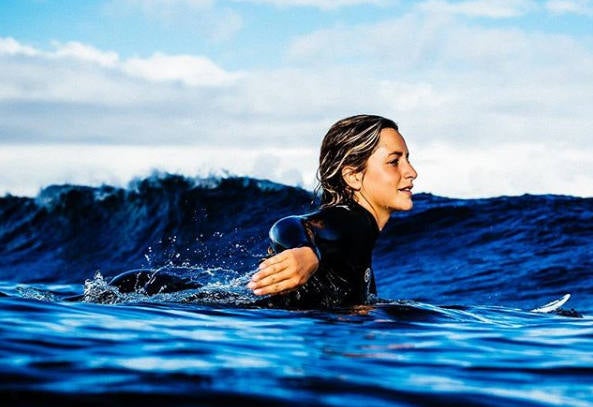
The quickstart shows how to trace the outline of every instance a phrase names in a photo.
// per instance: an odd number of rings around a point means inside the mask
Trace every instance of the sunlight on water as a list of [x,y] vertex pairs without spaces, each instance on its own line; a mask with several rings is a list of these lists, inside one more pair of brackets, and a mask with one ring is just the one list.
[[118,364],[125,368],[136,370],[161,371],[169,371],[199,369],[206,369],[214,367],[212,364],[195,359],[190,359],[186,358],[182,359],[149,357],[133,357],[123,360],[119,360]]
[[[378,304],[342,309],[301,311],[253,307],[257,299],[245,286],[268,250],[268,227],[282,215],[310,211],[312,196],[307,191],[247,178],[213,178],[204,180],[161,174],[137,180],[127,187],[48,186],[36,198],[0,197],[0,395],[6,405],[35,405],[39,398],[49,405],[163,405],[400,406],[420,405],[489,406],[588,406],[593,398],[593,282],[592,278],[593,200],[549,195],[463,200],[416,194],[414,211],[394,215],[378,239],[373,259],[378,292]],[[168,273],[179,278],[180,285],[150,287],[137,273],[154,282]],[[532,313],[570,293],[570,301],[549,313]],[[117,278],[132,277],[130,286],[119,289],[110,283]]]

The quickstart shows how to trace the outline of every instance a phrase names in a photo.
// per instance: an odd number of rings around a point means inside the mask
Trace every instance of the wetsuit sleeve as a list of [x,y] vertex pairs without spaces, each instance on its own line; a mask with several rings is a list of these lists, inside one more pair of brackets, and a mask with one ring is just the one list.
[[307,230],[304,218],[297,216],[290,216],[278,220],[271,228],[269,232],[269,237],[271,242],[271,246],[275,253],[278,253],[287,249],[301,247],[310,247],[321,262],[321,254],[312,237],[312,233]]

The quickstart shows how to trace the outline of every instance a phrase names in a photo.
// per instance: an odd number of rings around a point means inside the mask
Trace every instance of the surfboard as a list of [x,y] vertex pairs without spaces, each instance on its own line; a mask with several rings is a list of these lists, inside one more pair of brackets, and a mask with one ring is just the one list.
[[548,313],[553,312],[557,310],[569,300],[571,296],[572,295],[568,293],[558,299],[548,303],[535,309],[531,310],[531,312],[542,313]]

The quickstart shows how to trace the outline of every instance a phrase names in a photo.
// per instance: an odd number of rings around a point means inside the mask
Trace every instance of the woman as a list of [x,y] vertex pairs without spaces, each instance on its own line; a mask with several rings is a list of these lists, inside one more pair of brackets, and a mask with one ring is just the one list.
[[[270,230],[271,248],[275,255],[263,261],[248,285],[255,295],[265,296],[262,300],[256,301],[255,305],[291,308],[327,308],[371,303],[376,292],[374,277],[371,266],[372,251],[380,230],[384,227],[393,211],[411,209],[413,180],[418,176],[409,161],[408,149],[394,122],[381,116],[359,115],[340,120],[332,126],[322,142],[318,174],[322,205],[319,210],[309,214],[284,218],[275,223]],[[200,284],[191,280],[182,272],[143,270],[131,270],[115,277],[108,283],[121,293],[142,292],[148,295],[200,288]]]
[[318,174],[319,187],[321,191],[321,208],[316,212],[301,216],[292,216],[279,220],[270,230],[271,247],[275,255],[263,261],[248,286],[257,295],[271,295],[258,302],[263,305],[293,308],[309,308],[347,306],[372,302],[376,292],[373,272],[371,266],[372,251],[376,239],[394,211],[406,211],[412,208],[412,194],[413,182],[417,175],[409,160],[408,148],[395,123],[383,117],[371,115],[358,115],[338,121],[330,128],[321,145]]

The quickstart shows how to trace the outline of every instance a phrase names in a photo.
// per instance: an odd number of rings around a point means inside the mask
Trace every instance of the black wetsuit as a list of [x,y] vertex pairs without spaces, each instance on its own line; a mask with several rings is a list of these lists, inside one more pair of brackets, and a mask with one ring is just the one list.
[[[305,215],[287,217],[279,220],[271,228],[269,233],[272,252],[278,253],[286,249],[306,246],[312,248],[320,260],[319,267],[304,285],[294,291],[281,295],[269,296],[255,302],[258,306],[304,309],[339,307],[371,303],[376,293],[374,275],[371,267],[372,251],[379,232],[375,219],[369,212],[358,204],[353,203],[346,206],[335,206],[321,209]],[[151,270],[132,270],[114,277],[109,284],[117,287],[121,293],[136,292],[143,292],[149,295],[198,288],[202,285],[181,275],[163,270],[156,273]]]
[[378,226],[372,214],[358,204],[353,203],[347,206],[336,206],[325,208],[303,216],[290,216],[282,219],[275,223],[270,230],[271,247],[275,253],[291,248],[307,246],[312,248],[320,259],[319,268],[302,287],[287,294],[271,296],[258,302],[262,305],[289,308],[328,308],[371,303],[376,295],[376,288],[373,271],[371,267],[372,251],[379,232]]

